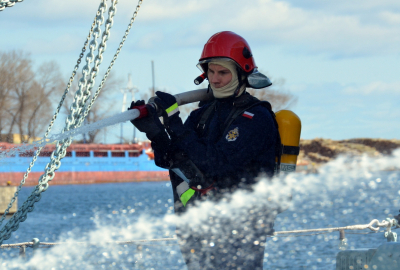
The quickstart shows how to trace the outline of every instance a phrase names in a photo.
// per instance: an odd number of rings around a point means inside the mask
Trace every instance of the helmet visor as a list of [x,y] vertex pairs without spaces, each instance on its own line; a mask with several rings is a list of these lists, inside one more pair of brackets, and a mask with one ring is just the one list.
[[204,70],[203,67],[209,63],[217,61],[221,61],[232,62],[236,64],[237,66],[237,63],[233,60],[229,58],[224,57],[218,58],[212,57],[214,58],[210,58],[199,61],[197,65],[196,65],[198,69],[202,72],[206,72],[208,70]]
[[252,88],[255,89],[259,89],[271,86],[272,84],[272,83],[269,78],[265,75],[257,71],[259,70],[255,69],[251,74],[247,76],[247,86]]

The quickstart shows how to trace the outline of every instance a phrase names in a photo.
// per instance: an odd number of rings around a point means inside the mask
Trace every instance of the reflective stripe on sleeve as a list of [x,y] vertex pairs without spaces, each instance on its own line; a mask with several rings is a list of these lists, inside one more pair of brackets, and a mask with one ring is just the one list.
[[181,197],[183,193],[185,193],[189,188],[189,186],[187,182],[184,181],[178,185],[176,189],[178,196]]
[[196,192],[192,189],[190,187],[187,191],[182,194],[182,196],[180,196],[180,199],[183,205],[186,206],[186,204],[194,194]]
[[166,110],[167,113],[169,117],[178,112],[179,110],[178,104],[176,103],[172,105],[172,106],[167,109]]

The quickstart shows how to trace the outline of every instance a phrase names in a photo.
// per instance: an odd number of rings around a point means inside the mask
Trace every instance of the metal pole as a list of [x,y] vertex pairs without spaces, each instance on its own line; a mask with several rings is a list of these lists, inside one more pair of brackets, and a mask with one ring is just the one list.
[[26,247],[27,246],[23,245],[21,246],[20,247],[19,251],[19,255],[21,258],[25,258],[26,254]]
[[[121,112],[124,112],[126,109],[126,93],[128,89],[126,88],[124,89],[121,90],[121,91],[123,94],[123,102]],[[123,144],[123,124],[121,121],[121,129],[120,134],[121,138],[120,139],[120,144]]]
[[[121,88],[121,93],[123,93],[123,103],[121,112],[124,112],[127,108],[127,103],[126,105],[127,99],[127,93],[130,92],[131,94],[132,100],[130,101],[134,101],[135,98],[134,93],[139,91],[137,87],[133,86],[131,78],[131,74],[128,74],[128,82],[126,87],[122,89]],[[123,125],[121,122],[121,134],[120,142],[122,145],[123,141]],[[133,129],[133,142],[136,142],[135,137],[136,139],[136,130],[134,126]],[[130,104],[129,102],[128,107]]]
[[124,143],[123,142],[123,123],[121,123],[120,128],[121,126],[120,131],[120,144]]
[[155,83],[154,68],[154,62],[152,59],[151,63],[152,69],[152,97],[156,96],[155,95]]
[[[83,142],[85,145],[87,141],[86,140],[86,133],[87,132],[83,133]],[[87,122],[87,121],[85,118],[84,123],[85,126]]]

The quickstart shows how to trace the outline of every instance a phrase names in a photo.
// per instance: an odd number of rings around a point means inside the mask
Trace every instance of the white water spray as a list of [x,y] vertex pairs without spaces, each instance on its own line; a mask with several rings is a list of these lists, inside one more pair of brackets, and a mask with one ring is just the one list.
[[[381,220],[392,214],[397,214],[400,204],[398,189],[400,185],[399,165],[400,161],[400,150],[395,150],[391,156],[372,158],[367,156],[353,157],[342,156],[322,167],[319,174],[306,175],[299,173],[294,173],[270,180],[264,179],[254,186],[253,192],[239,191],[216,204],[207,202],[179,217],[169,213],[159,218],[136,212],[129,208],[101,209],[111,213],[95,213],[95,221],[97,228],[86,234],[71,232],[61,237],[56,241],[69,243],[33,254],[29,253],[26,260],[7,258],[0,259],[0,265],[5,269],[50,269],[54,268],[75,269],[186,269],[176,242],[156,246],[144,245],[141,253],[133,246],[124,246],[108,245],[105,241],[122,241],[159,238],[161,233],[164,237],[171,237],[174,233],[173,228],[176,224],[181,227],[186,225],[200,234],[207,233],[215,236],[215,242],[204,243],[205,246],[219,248],[219,238],[237,235],[237,231],[231,230],[229,235],[219,235],[218,231],[222,229],[228,231],[230,227],[224,221],[228,218],[240,224],[242,216],[247,215],[252,211],[268,210],[278,205],[289,209],[277,215],[275,222],[275,230],[311,229],[321,227],[333,227],[368,223],[373,217]],[[337,244],[338,234],[319,234],[321,235],[286,238],[267,238],[264,261],[264,269],[334,269],[335,255],[339,252]],[[349,248],[372,248],[386,242],[381,232],[371,235],[349,235]],[[95,242],[95,245],[77,245],[72,243],[77,241]],[[228,246],[227,252],[231,261],[235,260]],[[154,207],[164,207],[164,202],[159,204],[155,203]],[[288,192],[294,196],[291,202],[287,196]],[[214,219],[213,224],[209,223],[210,217]],[[264,224],[266,220],[262,220],[257,224]],[[131,189],[132,195],[135,196],[135,190]],[[31,239],[18,239],[25,242]],[[150,201],[158,199],[151,196]],[[162,192],[171,192],[169,188]],[[152,206],[147,202],[146,208]],[[120,212],[115,216],[114,211]]]

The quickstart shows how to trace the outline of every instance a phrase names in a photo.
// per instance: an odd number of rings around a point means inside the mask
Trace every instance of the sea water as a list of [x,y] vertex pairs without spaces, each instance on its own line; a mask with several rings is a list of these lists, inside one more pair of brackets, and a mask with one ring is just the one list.
[[[32,254],[32,248],[27,248],[26,258],[22,260],[18,255],[18,249],[2,250],[0,265],[0,269],[186,269],[176,241],[142,243],[138,250],[138,245],[118,245],[106,243],[110,241],[127,241],[145,239],[172,238],[175,233],[171,185],[167,182],[143,182],[141,183],[127,183],[88,185],[50,186],[36,205],[34,210],[5,243],[17,243],[30,241],[36,237],[42,242],[64,242],[65,244],[47,249],[40,248]],[[400,172],[396,170],[400,160],[400,151],[396,151],[392,157],[374,158],[363,157],[359,158],[342,157],[321,168],[319,174],[305,174],[297,173],[271,181],[261,180],[254,194],[239,193],[233,197],[237,206],[233,207],[221,205],[222,213],[233,216],[240,211],[240,205],[246,205],[255,210],[264,195],[286,205],[287,209],[275,218],[275,231],[336,227],[369,223],[374,219],[383,220],[398,214],[400,207]],[[336,256],[338,252],[339,232],[296,236],[267,238],[264,261],[264,269],[335,269]],[[382,228],[377,234],[368,230],[358,231],[345,231],[349,249],[360,248],[375,248],[386,242]],[[279,192],[289,188],[293,198],[285,203],[279,199]],[[32,187],[22,188],[19,204],[31,193]],[[202,219],[205,211],[203,210],[194,214],[190,219]],[[95,245],[82,245],[75,242],[91,242]]]

